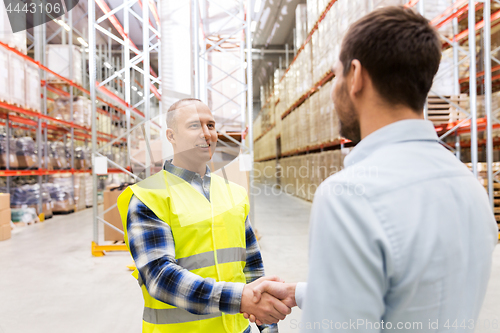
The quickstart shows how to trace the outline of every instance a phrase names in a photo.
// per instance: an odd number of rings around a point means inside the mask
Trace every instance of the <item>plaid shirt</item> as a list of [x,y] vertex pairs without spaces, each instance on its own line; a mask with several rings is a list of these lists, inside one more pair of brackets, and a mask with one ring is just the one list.
[[[130,250],[141,277],[150,295],[156,299],[199,315],[220,312],[235,314],[240,312],[243,283],[218,282],[210,278],[203,278],[179,266],[175,258],[175,245],[173,235],[169,225],[161,220],[143,203],[136,196],[132,196],[129,205],[127,220],[127,230]],[[246,229],[246,264],[244,271],[247,284],[265,275],[259,246],[247,215],[245,223]],[[169,159],[164,166],[165,170],[183,179],[210,200],[210,170],[207,165],[205,174],[203,178],[197,173],[174,166]],[[277,324],[260,326],[259,331],[270,333],[278,332]],[[244,333],[251,332],[250,325]]]

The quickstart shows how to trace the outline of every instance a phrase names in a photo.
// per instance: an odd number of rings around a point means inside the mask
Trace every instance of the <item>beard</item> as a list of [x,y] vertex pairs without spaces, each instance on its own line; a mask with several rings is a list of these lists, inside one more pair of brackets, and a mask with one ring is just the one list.
[[345,82],[340,85],[338,93],[335,91],[333,101],[339,120],[339,131],[341,136],[349,140],[355,144],[359,143],[361,140],[360,126],[357,112],[349,96],[347,88],[347,84]]

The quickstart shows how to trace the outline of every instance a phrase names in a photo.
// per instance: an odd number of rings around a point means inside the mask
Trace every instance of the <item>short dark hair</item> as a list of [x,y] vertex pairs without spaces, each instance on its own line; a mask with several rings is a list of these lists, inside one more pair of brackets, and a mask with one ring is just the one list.
[[395,105],[406,105],[416,112],[422,111],[435,74],[438,70],[441,58],[441,44],[437,33],[426,18],[410,9],[399,6],[391,6],[378,9],[361,18],[350,27],[343,40],[339,58],[344,67],[344,76],[348,75],[352,60],[357,59],[367,71],[378,93],[388,102]]
[[167,127],[175,130],[176,128],[176,121],[175,117],[176,113],[175,111],[181,107],[183,103],[191,101],[196,101],[203,102],[199,99],[195,98],[185,98],[180,100],[179,100],[171,105],[167,112],[167,116],[166,120],[167,124]]

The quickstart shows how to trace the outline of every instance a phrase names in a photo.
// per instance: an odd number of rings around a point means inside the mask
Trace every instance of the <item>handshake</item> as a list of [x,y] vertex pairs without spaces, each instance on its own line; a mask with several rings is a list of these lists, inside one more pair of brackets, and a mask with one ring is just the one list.
[[259,325],[266,324],[272,324],[284,319],[287,315],[291,313],[291,308],[297,306],[295,296],[296,283],[285,283],[278,277],[272,276],[270,277],[262,277],[246,285],[243,290],[240,312],[244,315],[245,318]]

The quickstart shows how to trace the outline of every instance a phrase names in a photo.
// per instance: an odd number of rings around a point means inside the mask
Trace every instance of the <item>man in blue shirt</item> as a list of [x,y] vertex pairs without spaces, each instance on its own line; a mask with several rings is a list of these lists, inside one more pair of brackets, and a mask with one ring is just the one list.
[[398,7],[386,7],[372,12],[352,25],[344,38],[338,62],[334,65],[335,78],[331,95],[339,118],[341,135],[358,144],[344,160],[345,169],[323,181],[315,194],[311,215],[309,276],[307,284],[289,285],[266,282],[257,288],[257,294],[266,291],[284,300],[291,306],[297,304],[304,310],[302,321],[296,325],[306,331],[379,332],[397,329],[411,332],[474,331],[485,294],[491,267],[492,253],[498,239],[498,229],[484,189],[467,168],[451,153],[440,144],[432,122],[424,120],[423,108],[441,59],[441,44],[437,34],[425,18],[409,9]]

